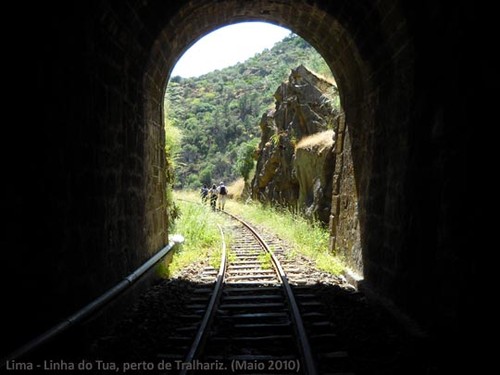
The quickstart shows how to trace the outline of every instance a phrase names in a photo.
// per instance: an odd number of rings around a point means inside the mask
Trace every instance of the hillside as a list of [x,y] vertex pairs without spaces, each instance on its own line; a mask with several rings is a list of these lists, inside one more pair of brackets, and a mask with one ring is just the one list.
[[[322,75],[331,78],[331,72],[321,56],[305,41],[293,33],[270,49],[258,54],[242,63],[195,78],[172,77],[168,85],[165,98],[165,116],[169,126],[179,129],[182,135],[181,149],[176,159],[174,188],[197,188],[203,183],[208,184],[222,180],[229,182],[241,176],[240,167],[250,145],[256,145],[260,137],[259,124],[262,114],[274,106],[274,93],[279,85],[288,78],[291,70],[301,64]],[[171,132],[167,128],[167,138]]]

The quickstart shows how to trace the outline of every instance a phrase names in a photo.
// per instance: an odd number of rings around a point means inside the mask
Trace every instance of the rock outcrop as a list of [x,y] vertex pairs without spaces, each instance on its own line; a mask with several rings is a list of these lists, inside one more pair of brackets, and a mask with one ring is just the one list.
[[323,223],[328,223],[331,205],[332,181],[335,159],[335,155],[333,151],[338,112],[333,104],[336,93],[335,85],[316,75],[301,65],[292,71],[288,82],[282,83],[274,95],[276,102],[276,108],[263,115],[260,123],[261,135],[255,176],[251,184],[252,198],[264,202],[268,202],[300,210],[308,216],[320,219]]
[[299,188],[298,207],[302,208],[306,216],[316,218],[325,223],[329,221],[332,192],[332,179],[335,163],[335,159],[333,151],[335,133],[331,130],[327,130],[304,138],[298,143],[295,149],[294,164],[295,176],[299,184]]

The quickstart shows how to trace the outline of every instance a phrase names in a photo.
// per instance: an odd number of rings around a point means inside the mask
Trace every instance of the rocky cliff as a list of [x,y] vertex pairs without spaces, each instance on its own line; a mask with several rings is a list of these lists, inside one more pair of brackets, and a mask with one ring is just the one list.
[[339,113],[335,105],[337,92],[334,84],[318,76],[301,65],[292,71],[287,82],[282,83],[274,95],[276,102],[275,108],[262,116],[260,123],[261,133],[261,140],[258,148],[256,172],[251,184],[252,198],[264,202],[268,202],[300,210],[309,217],[317,218],[328,224],[331,208],[332,180],[335,163],[334,141]]
[[327,130],[301,139],[295,148],[294,163],[295,176],[299,184],[299,188],[298,207],[305,213],[307,217],[314,217],[325,223],[329,221],[332,190],[332,179],[335,163],[335,159],[333,151],[335,134],[333,130]]
[[261,139],[256,155],[257,161],[256,171],[250,186],[252,198],[259,201],[290,208],[301,212],[307,217],[317,219],[329,226],[330,239],[329,250],[345,258],[348,266],[362,274],[363,270],[360,227],[358,213],[358,197],[356,185],[349,130],[339,104],[337,89],[334,84],[318,76],[302,66],[291,71],[288,81],[280,85],[275,94],[275,108],[262,116],[260,123]]

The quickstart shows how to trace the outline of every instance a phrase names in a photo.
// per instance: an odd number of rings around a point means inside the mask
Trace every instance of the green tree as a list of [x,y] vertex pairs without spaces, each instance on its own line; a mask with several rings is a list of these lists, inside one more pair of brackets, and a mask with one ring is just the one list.
[[240,145],[237,155],[236,165],[236,169],[240,175],[244,178],[245,181],[248,181],[249,176],[254,166],[255,161],[253,157],[259,140],[256,138],[251,140]]
[[199,188],[201,184],[200,180],[197,175],[193,174],[190,174],[187,178],[187,187],[193,189],[197,189]]
[[201,183],[207,186],[210,186],[212,181],[212,171],[213,167],[211,166],[207,166],[201,171],[199,181],[200,179]]

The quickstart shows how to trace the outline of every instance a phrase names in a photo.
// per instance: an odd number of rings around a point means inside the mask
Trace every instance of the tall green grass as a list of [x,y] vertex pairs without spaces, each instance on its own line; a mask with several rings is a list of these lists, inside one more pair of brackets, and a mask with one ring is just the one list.
[[175,181],[175,170],[178,158],[181,150],[182,134],[181,130],[179,128],[175,127],[173,121],[169,118],[168,102],[166,102],[164,108],[165,112],[164,115],[165,145],[166,179],[167,184],[166,195],[166,201],[168,208],[168,218],[169,228],[171,231],[178,214],[178,208],[174,201],[173,194],[173,185]]
[[345,267],[342,260],[328,250],[329,240],[329,234],[327,229],[322,226],[319,222],[312,222],[296,214],[282,209],[278,209],[268,206],[264,206],[258,203],[249,203],[245,204],[232,201],[226,205],[228,211],[242,218],[250,223],[257,224],[264,226],[274,233],[288,242],[292,247],[291,257],[295,254],[302,254],[315,262],[317,268],[323,271],[336,275],[341,274]]
[[[232,200],[228,200],[226,204],[226,210],[238,216],[251,224],[264,226],[271,232],[287,241],[292,247],[291,251],[288,255],[302,254],[315,262],[317,268],[326,272],[337,275],[341,273],[345,268],[344,263],[341,258],[329,251],[329,234],[327,229],[317,222],[312,222],[296,214],[284,210],[262,205],[258,203],[243,203]],[[200,200],[196,192],[176,192],[176,196],[191,200]]]
[[221,238],[219,229],[216,223],[221,223],[221,218],[210,210],[208,206],[184,202],[176,199],[175,202],[178,207],[179,215],[175,222],[172,233],[178,233],[184,236],[185,240],[183,245],[174,255],[171,263],[168,267],[167,276],[171,277],[191,263],[197,262],[201,259],[209,259],[209,264],[214,265],[218,267],[217,259],[220,255]]

